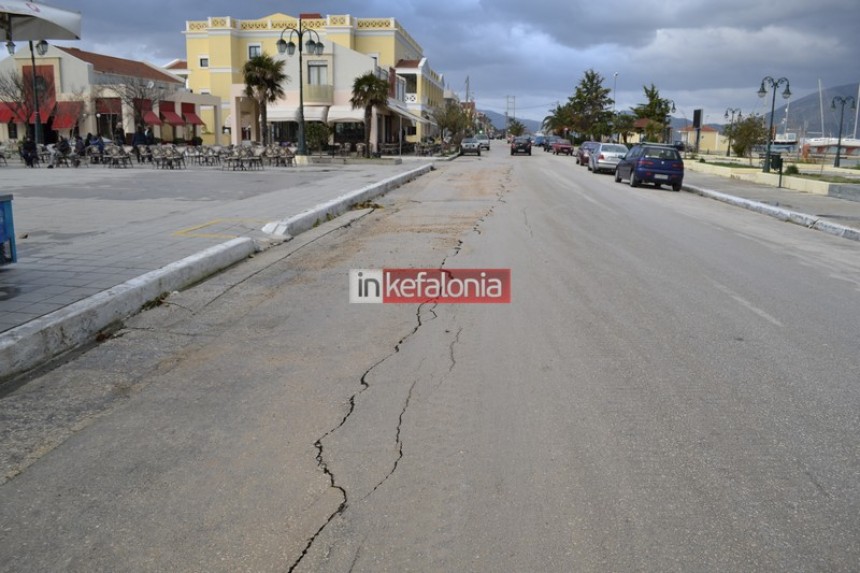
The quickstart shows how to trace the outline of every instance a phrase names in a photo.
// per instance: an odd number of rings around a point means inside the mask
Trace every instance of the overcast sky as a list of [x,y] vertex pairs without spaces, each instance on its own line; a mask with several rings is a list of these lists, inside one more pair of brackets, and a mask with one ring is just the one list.
[[704,108],[706,122],[720,123],[727,107],[740,108],[745,114],[770,112],[770,96],[760,100],[756,94],[763,76],[788,77],[795,99],[816,92],[820,78],[825,88],[855,83],[860,77],[860,0],[845,0],[507,0],[307,0],[303,2],[259,0],[232,1],[222,0],[51,0],[45,3],[83,13],[82,41],[67,43],[82,49],[163,64],[175,58],[186,58],[183,30],[186,20],[202,20],[212,15],[254,19],[278,12],[296,16],[301,12],[348,14],[358,17],[395,17],[423,48],[432,68],[443,75],[449,87],[465,99],[467,76],[478,108],[504,113],[510,96],[515,99],[517,117],[540,120],[571,95],[587,69],[594,69],[605,78],[604,85],[615,92],[618,111],[644,102],[643,85],[656,85],[662,97],[673,100],[678,111],[674,115],[691,119],[693,108]]

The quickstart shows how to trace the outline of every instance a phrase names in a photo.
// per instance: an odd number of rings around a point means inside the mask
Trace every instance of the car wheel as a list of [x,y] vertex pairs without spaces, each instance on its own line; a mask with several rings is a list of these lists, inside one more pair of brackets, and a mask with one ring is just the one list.
[[680,183],[674,183],[672,187],[673,191],[678,192],[680,192],[682,187],[682,184]]
[[475,154],[479,157],[481,156],[481,152],[479,151]]
[[635,173],[635,171],[631,171],[629,178],[629,183],[630,187],[638,187],[640,183],[639,182],[636,178]]
[[618,169],[616,169],[614,179],[616,183],[620,183],[622,180],[622,178]]
[[531,155],[531,151],[530,149],[527,153],[530,157]]

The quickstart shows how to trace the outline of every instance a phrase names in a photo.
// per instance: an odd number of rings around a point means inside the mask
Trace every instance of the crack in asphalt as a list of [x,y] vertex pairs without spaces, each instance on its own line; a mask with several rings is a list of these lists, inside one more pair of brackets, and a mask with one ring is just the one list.
[[[389,359],[398,354],[402,345],[419,331],[426,322],[421,318],[425,306],[432,315],[430,321],[438,317],[435,311],[436,301],[430,300],[420,304],[416,312],[417,325],[395,344],[393,351],[369,367],[360,378],[360,389],[350,397],[348,410],[339,423],[327,432],[313,444],[317,451],[316,459],[318,466],[329,479],[331,488],[338,490],[342,497],[341,503],[307,542],[302,552],[289,568],[287,573],[292,573],[308,553],[316,540],[327,527],[349,507],[349,497],[347,491],[337,483],[336,477],[325,462],[323,441],[344,426],[355,411],[357,398],[371,386],[366,379],[374,370]],[[395,437],[398,453],[391,469],[362,500],[366,500],[384,484],[396,471],[404,455],[402,435],[402,426],[418,380],[414,380],[410,388],[399,415]],[[462,330],[461,326],[449,346],[449,355],[450,363],[448,371],[439,384],[451,373],[456,365],[454,346],[459,343]],[[475,233],[481,234],[481,224],[494,213],[495,205],[487,210],[477,221],[471,230]],[[464,241],[459,239],[453,253],[444,257],[439,267],[443,269],[449,258],[456,256],[462,248]],[[503,196],[506,191],[506,187],[503,183],[497,195],[497,202],[505,203]],[[349,570],[353,569],[358,558],[356,554]]]
[[[371,386],[367,380],[371,372],[392,357],[399,353],[402,345],[410,338],[415,335],[425,322],[422,318],[422,312],[425,306],[432,304],[427,310],[432,314],[431,321],[437,317],[434,309],[435,303],[430,302],[420,304],[416,312],[417,323],[415,327],[395,344],[393,351],[379,360],[368,368],[360,378],[361,388],[350,397],[348,410],[339,423],[314,442],[314,446],[317,450],[316,460],[318,466],[329,479],[330,487],[339,491],[343,500],[335,510],[309,539],[301,553],[288,569],[288,573],[292,573],[308,553],[318,537],[338,516],[342,515],[349,505],[349,499],[347,491],[337,483],[336,477],[325,462],[323,441],[329,436],[344,426],[355,411],[357,398]],[[402,457],[402,448],[401,446],[400,455],[393,468],[380,484],[393,473]],[[400,424],[408,404],[408,398],[401,415],[397,433],[399,441]]]

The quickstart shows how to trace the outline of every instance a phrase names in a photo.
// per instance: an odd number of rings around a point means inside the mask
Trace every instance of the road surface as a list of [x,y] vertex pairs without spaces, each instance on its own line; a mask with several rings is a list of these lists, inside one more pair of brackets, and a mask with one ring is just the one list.
[[[31,381],[0,401],[3,483],[0,487],[0,568],[4,571],[854,571],[860,567],[860,358],[860,251],[856,244],[688,194],[613,183],[611,175],[593,175],[564,155],[511,156],[496,141],[489,155],[461,158],[381,198],[375,208],[322,226],[140,314],[114,337]],[[347,278],[350,269],[441,266],[449,268],[511,268],[513,301],[503,305],[350,305]]]

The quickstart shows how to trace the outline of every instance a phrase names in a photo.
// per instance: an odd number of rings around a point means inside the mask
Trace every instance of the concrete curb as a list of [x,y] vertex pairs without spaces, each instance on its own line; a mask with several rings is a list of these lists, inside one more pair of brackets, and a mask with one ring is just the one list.
[[110,325],[137,312],[147,303],[159,298],[163,293],[181,289],[240,261],[258,250],[252,238],[242,237],[209,248],[196,254],[140,276],[6,332],[0,335],[0,381],[32,369],[71,350],[94,340],[99,333]]
[[266,233],[287,237],[297,235],[312,228],[316,225],[341,215],[353,206],[381,195],[392,189],[396,188],[411,180],[432,170],[433,166],[429,163],[422,166],[367,186],[311,208],[287,219],[266,224],[261,230]]
[[[163,294],[184,288],[239,262],[263,248],[247,237],[240,237],[212,247],[156,270],[145,274],[25,324],[0,334],[0,382],[29,371],[72,350],[95,340],[99,333],[111,325],[138,312],[148,303],[157,299]],[[430,163],[404,173],[367,186],[315,207],[283,221],[267,224],[262,231],[285,238],[297,235],[312,228],[317,224],[340,215],[355,205],[378,196],[432,170]]]
[[836,236],[860,242],[860,231],[846,226],[824,220],[816,216],[777,207],[748,199],[738,197],[692,185],[684,184],[684,190],[712,199],[770,216],[786,222],[789,222]]

